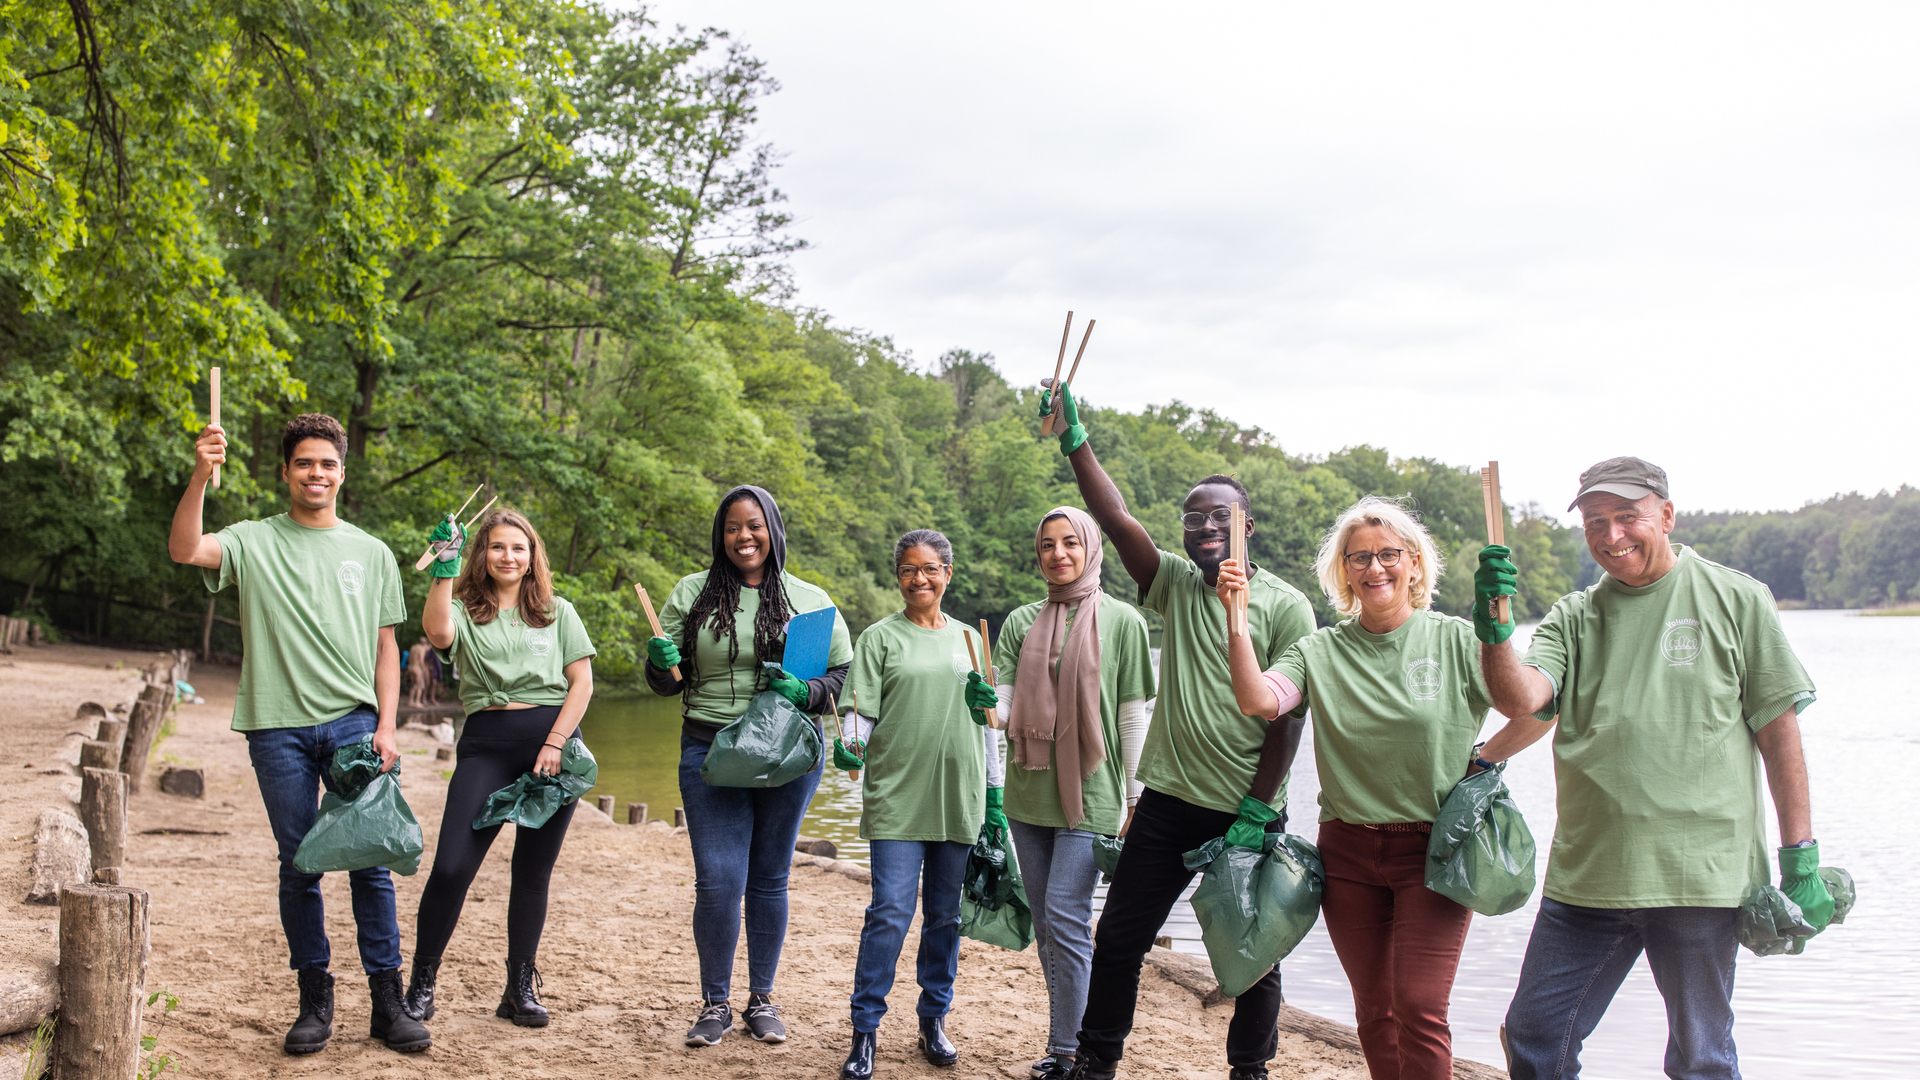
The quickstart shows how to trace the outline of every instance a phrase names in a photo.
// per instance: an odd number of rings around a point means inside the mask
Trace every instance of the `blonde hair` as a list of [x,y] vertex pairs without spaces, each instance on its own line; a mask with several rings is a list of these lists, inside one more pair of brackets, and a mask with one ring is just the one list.
[[1418,561],[1410,580],[1410,597],[1413,608],[1422,609],[1430,607],[1444,569],[1443,561],[1430,534],[1409,511],[1398,502],[1374,496],[1366,496],[1342,513],[1325,537],[1315,561],[1315,570],[1323,589],[1337,611],[1349,617],[1359,615],[1361,607],[1347,578],[1345,558],[1348,539],[1354,530],[1365,525],[1383,527],[1394,533]]

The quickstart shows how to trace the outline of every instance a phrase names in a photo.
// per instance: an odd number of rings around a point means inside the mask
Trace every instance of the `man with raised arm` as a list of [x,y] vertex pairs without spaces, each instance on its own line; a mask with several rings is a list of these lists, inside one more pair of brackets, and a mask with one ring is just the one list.
[[[1185,557],[1157,547],[1094,456],[1068,388],[1059,389],[1065,429],[1059,444],[1074,468],[1083,503],[1116,549],[1139,590],[1140,604],[1164,619],[1158,700],[1136,775],[1145,788],[1122,830],[1126,840],[1095,935],[1089,990],[1072,1077],[1078,1080],[1113,1078],[1133,1023],[1141,964],[1193,874],[1183,864],[1183,854],[1223,835],[1244,839],[1284,828],[1285,779],[1301,736],[1305,713],[1275,721],[1242,715],[1233,691],[1226,650],[1226,611],[1213,592],[1219,565],[1228,558],[1232,503],[1247,509],[1246,534],[1253,535],[1254,523],[1246,490],[1234,478],[1207,476],[1186,497],[1182,511]],[[1311,606],[1301,591],[1257,566],[1249,581],[1248,622],[1255,653],[1264,668],[1316,626]],[[1281,980],[1277,967],[1236,999],[1226,1049],[1233,1080],[1263,1080],[1276,1049]],[[1042,398],[1041,415],[1050,412],[1051,392]]]
[[[223,428],[209,425],[198,438],[194,471],[173,518],[168,551],[173,561],[201,567],[209,590],[238,587],[244,656],[232,727],[244,734],[280,859],[280,913],[299,987],[299,1015],[283,1041],[288,1054],[316,1053],[332,1035],[333,985],[319,874],[304,874],[293,866],[294,853],[315,822],[320,785],[334,786],[328,771],[336,750],[371,734],[385,771],[398,761],[396,729],[400,674],[394,627],[406,617],[398,570],[388,546],[335,516],[347,441],[340,424],[330,416],[306,413],[289,422],[282,437],[282,477],[290,493],[289,513],[261,520],[238,522],[210,536],[202,531],[203,498],[213,468],[227,459]],[[402,1002],[400,941],[390,872],[377,867],[349,872],[360,957],[372,991],[371,1035],[401,1053],[424,1050],[432,1044],[426,1027],[406,1015]]]
[[[1780,888],[1799,904],[1810,925],[1824,930],[1835,907],[1818,868],[1797,713],[1814,702],[1814,687],[1787,641],[1767,586],[1669,541],[1676,517],[1664,471],[1636,457],[1604,460],[1582,474],[1576,499],[1589,549],[1605,575],[1589,589],[1560,598],[1536,630],[1524,661],[1507,641],[1514,626],[1490,619],[1489,602],[1515,592],[1510,550],[1495,545],[1481,552],[1474,611],[1483,672],[1494,706],[1508,717],[1536,716],[1543,735],[1554,722],[1558,818],[1541,904],[1505,1024],[1513,1080],[1577,1077],[1581,1045],[1644,950],[1670,1018],[1664,1071],[1676,1080],[1735,1080],[1739,1075],[1732,1033],[1737,908],[1768,877],[1760,770],[1763,761],[1781,832]],[[1517,752],[1522,742],[1496,747],[1494,740],[1480,751],[1490,764]]]

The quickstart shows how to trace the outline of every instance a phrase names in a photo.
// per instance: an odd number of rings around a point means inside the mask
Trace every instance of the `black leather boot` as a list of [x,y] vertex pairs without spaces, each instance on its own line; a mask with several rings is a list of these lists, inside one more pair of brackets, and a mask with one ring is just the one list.
[[1076,1057],[1074,1065],[1068,1075],[1069,1080],[1112,1080],[1116,1075],[1118,1062],[1100,1059],[1085,1051],[1084,1047]]
[[290,1054],[309,1054],[323,1050],[331,1039],[334,1004],[334,979],[325,968],[298,970],[299,1000],[299,1015],[284,1038],[284,1050]]
[[372,1004],[370,1034],[373,1038],[382,1039],[390,1049],[404,1054],[427,1050],[432,1044],[430,1033],[424,1025],[406,1013],[400,972],[396,969],[368,975]]
[[944,1032],[944,1017],[920,1017],[919,1022],[919,1046],[926,1060],[937,1066],[950,1066],[957,1062],[960,1053]]
[[840,1072],[841,1080],[869,1080],[873,1075],[877,1039],[876,1032],[861,1032],[856,1030],[853,1034],[850,1052]]
[[423,1023],[432,1019],[435,1013],[435,992],[440,959],[429,960],[416,956],[404,997],[405,1010],[408,1016]]
[[543,1027],[549,1023],[549,1013],[536,998],[536,990],[540,983],[540,977],[533,961],[509,958],[506,962],[508,972],[507,983],[500,1003],[496,1010],[496,1017],[510,1019],[516,1026]]

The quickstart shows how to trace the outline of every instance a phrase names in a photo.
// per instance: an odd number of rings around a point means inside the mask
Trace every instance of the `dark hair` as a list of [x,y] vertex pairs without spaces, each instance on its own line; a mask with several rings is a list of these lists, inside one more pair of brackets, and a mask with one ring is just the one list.
[[716,511],[712,545],[712,563],[705,583],[689,608],[683,628],[682,662],[690,676],[698,672],[696,636],[703,626],[711,629],[716,643],[724,632],[728,639],[729,665],[739,656],[736,621],[744,580],[738,567],[725,552],[723,542],[724,518],[730,505],[750,499],[760,508],[770,535],[769,551],[758,592],[761,600],[754,621],[753,640],[754,656],[761,662],[774,662],[784,657],[785,627],[791,615],[791,605],[784,586],[784,527],[770,495],[763,499],[754,488],[743,486],[730,491]]
[[483,625],[494,621],[499,611],[485,556],[491,532],[499,526],[518,529],[527,535],[530,547],[529,567],[521,582],[517,603],[520,618],[530,627],[545,627],[551,623],[552,575],[543,543],[528,519],[517,511],[503,508],[490,512],[469,539],[467,547],[468,559],[454,586],[454,596],[464,604],[472,622]]
[[1231,476],[1216,473],[1205,477],[1195,484],[1194,488],[1211,485],[1225,485],[1236,491],[1242,503],[1250,514],[1251,504],[1249,493],[1244,485]]
[[951,567],[953,562],[953,550],[950,541],[940,532],[929,529],[916,529],[903,534],[896,543],[894,551],[894,567],[898,567],[901,558],[907,550],[917,546],[929,546],[935,550],[943,565]]
[[293,451],[299,442],[308,439],[322,439],[332,443],[343,460],[347,453],[348,442],[345,431],[336,419],[326,414],[310,413],[297,416],[286,424],[282,439],[283,464],[290,464]]

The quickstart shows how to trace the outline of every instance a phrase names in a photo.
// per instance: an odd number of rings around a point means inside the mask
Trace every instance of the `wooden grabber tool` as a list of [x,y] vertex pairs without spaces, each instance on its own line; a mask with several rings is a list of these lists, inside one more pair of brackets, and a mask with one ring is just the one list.
[[[1065,352],[1070,340],[1071,326],[1074,312],[1068,311],[1056,362],[1056,368],[1052,379],[1043,381],[1042,386],[1051,386],[1059,382],[1064,365]],[[1041,431],[1042,435],[1052,434],[1054,417],[1051,412],[1043,419]]]
[[[1490,461],[1481,473],[1486,529],[1489,545],[1504,545],[1504,508],[1500,492],[1500,485],[1497,461]],[[1500,596],[1495,599],[1492,613],[1497,624],[1506,625],[1511,622],[1508,597]]]
[[1060,379],[1058,369],[1053,379],[1047,385],[1055,390],[1052,409],[1043,428],[1043,434],[1064,434],[1064,429],[1059,423],[1063,409],[1063,400],[1058,391],[1072,384],[1097,320],[1090,319],[1086,327],[1081,344],[1076,351],[1076,357],[1064,383]]
[[[221,425],[221,367],[213,366],[209,370],[210,412],[210,426],[217,426]],[[210,484],[215,489],[221,488],[222,466],[217,463],[213,466]]]
[[[984,640],[984,620],[982,620],[983,644],[979,653],[976,652],[972,634],[966,629],[962,630],[974,670],[983,676],[987,677],[987,668],[983,667],[981,658],[985,651]],[[986,715],[988,728],[999,730],[1000,726],[997,715],[997,710],[984,710]]]
[[[445,547],[445,542],[431,543],[416,562],[415,571],[424,570]],[[451,517],[457,518],[486,485],[482,484],[476,488],[454,513]],[[467,528],[497,500],[497,494],[467,524]]]
[[[1239,501],[1230,504],[1230,515],[1229,556],[1251,584],[1246,552],[1245,508]],[[1248,633],[1248,604],[1249,588],[1243,587],[1234,593],[1234,601],[1228,612],[1228,635],[1244,635]]]
[[[654,637],[666,637],[665,633],[647,592],[643,586],[636,582],[635,590],[639,600],[648,619]],[[676,680],[682,680],[681,672],[677,664],[670,669],[671,673]]]

